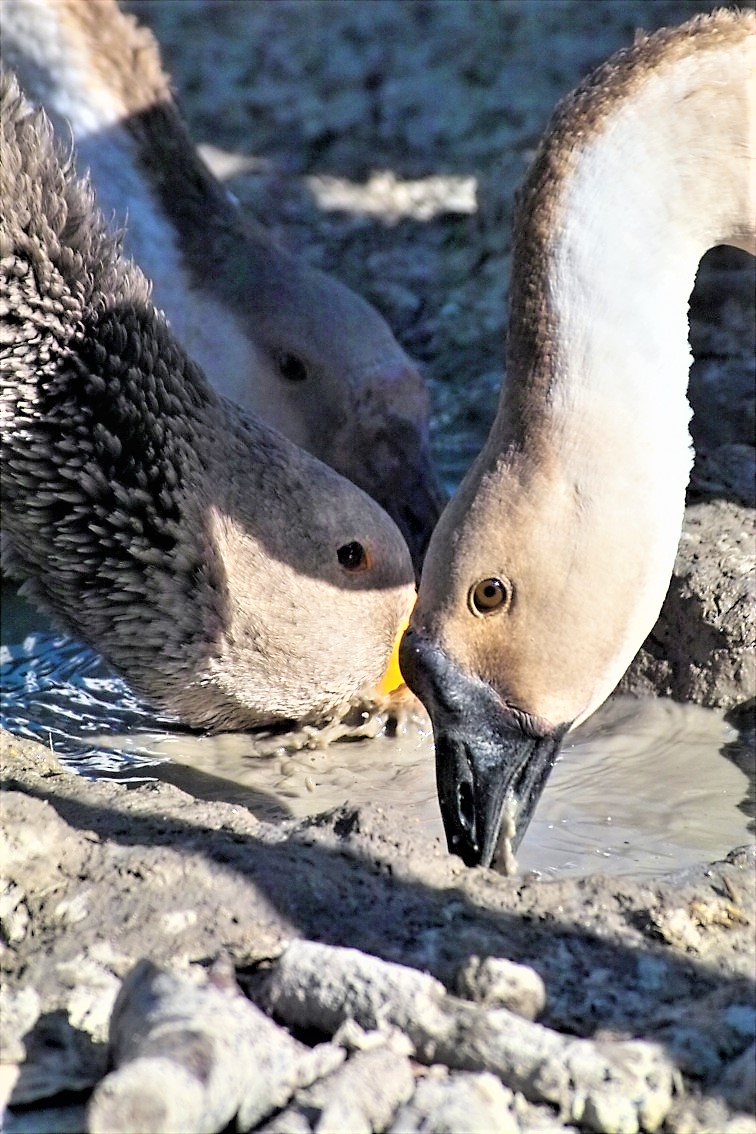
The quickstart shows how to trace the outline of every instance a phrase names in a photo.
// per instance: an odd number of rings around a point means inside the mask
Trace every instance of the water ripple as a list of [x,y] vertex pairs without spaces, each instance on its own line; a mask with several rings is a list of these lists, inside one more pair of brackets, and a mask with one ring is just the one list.
[[[0,724],[13,734],[48,745],[64,763],[82,773],[117,772],[157,763],[156,758],[120,748],[116,738],[126,733],[174,731],[179,727],[174,719],[159,714],[136,696],[123,679],[114,674],[94,651],[68,636],[39,632],[27,635],[21,643],[0,646]],[[113,734],[115,747],[109,748],[102,740]],[[95,737],[98,744],[87,744],[87,737]]]

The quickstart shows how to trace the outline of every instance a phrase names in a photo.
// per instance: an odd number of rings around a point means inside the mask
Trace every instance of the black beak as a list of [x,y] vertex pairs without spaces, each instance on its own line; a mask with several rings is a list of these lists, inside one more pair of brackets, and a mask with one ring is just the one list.
[[449,851],[462,857],[467,865],[491,866],[505,842],[513,853],[525,832],[559,752],[561,741],[569,726],[565,724],[538,735],[530,719],[505,705],[493,689],[482,680],[468,676],[439,648],[409,628],[400,647],[400,665],[407,684],[422,701],[430,715],[434,733],[438,795]]

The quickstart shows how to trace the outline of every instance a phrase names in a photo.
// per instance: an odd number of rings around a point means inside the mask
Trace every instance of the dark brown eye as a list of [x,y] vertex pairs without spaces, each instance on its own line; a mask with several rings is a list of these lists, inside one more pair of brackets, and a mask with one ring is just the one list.
[[357,572],[366,570],[369,565],[368,555],[365,549],[361,543],[357,541],[352,541],[340,547],[337,552],[338,561],[345,570],[352,572]]
[[499,578],[491,577],[482,580],[473,586],[469,593],[468,600],[472,612],[477,615],[484,616],[505,609],[509,602],[511,592],[509,586]]
[[308,378],[308,371],[304,362],[294,354],[284,353],[278,358],[278,366],[281,376],[286,380],[292,382],[302,382]]

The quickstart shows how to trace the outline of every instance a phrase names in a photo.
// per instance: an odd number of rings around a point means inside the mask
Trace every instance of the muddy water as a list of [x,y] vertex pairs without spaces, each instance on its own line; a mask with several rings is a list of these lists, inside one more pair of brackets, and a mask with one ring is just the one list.
[[[736,736],[719,714],[694,706],[681,706],[668,701],[618,698],[584,729],[564,752],[517,857],[521,869],[552,873],[585,873],[595,869],[619,873],[656,873],[722,855],[734,845],[749,841],[746,816],[737,809],[746,792],[746,776],[721,755],[721,747]],[[196,738],[160,736],[126,738],[129,747],[176,762],[169,769],[155,769],[157,775],[195,793],[245,803],[262,816],[313,814],[348,801],[355,804],[371,801],[405,812],[408,821],[443,839],[435,788],[433,747],[429,731],[412,727],[401,737],[338,743],[323,751],[307,751],[255,759],[255,746],[249,737],[236,735]]]
[[[4,724],[14,731],[40,739],[85,774],[135,779],[163,778],[197,796],[241,803],[263,818],[302,817],[348,802],[356,805],[369,801],[404,812],[407,819],[444,843],[435,790],[432,740],[428,728],[410,723],[399,737],[336,743],[325,749],[293,750],[294,735],[257,739],[247,735],[198,736],[175,728],[149,711],[89,652],[66,639],[41,632],[19,641],[39,619],[14,601],[4,602]],[[719,713],[666,701],[616,698],[581,728],[565,749],[518,854],[520,869],[548,874],[581,874],[592,871],[651,875],[717,857],[751,837],[743,807],[748,779],[722,752],[738,738]]]

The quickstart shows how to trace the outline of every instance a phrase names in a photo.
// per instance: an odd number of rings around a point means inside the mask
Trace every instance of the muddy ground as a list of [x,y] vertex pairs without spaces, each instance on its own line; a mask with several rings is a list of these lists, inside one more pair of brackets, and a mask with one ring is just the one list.
[[[1,909],[4,934],[3,1078],[15,1104],[8,1131],[83,1130],[85,1102],[108,1070],[108,1021],[121,981],[143,957],[189,981],[178,995],[188,1014],[173,1045],[166,1038],[176,1007],[161,1016],[154,993],[118,1008],[137,1017],[128,1034],[140,1037],[115,1057],[136,1063],[136,1086],[105,1080],[90,1103],[91,1130],[221,1130],[247,1103],[227,1086],[215,1124],[196,1124],[195,1102],[170,1125],[144,1102],[145,1085],[158,1056],[159,1108],[193,1078],[204,1107],[217,1079],[237,1085],[238,1047],[260,1027],[241,1023],[230,1054],[212,1034],[219,1006],[193,1005],[190,994],[199,979],[238,1007],[230,975],[280,1022],[264,1051],[288,1041],[285,1027],[322,1061],[315,1085],[293,1071],[280,1083],[263,1061],[257,1076],[277,1089],[254,1107],[252,1128],[271,1131],[344,1130],[513,1131],[580,1130],[753,1131],[755,1081],[753,976],[756,900],[754,847],[733,852],[725,861],[654,881],[595,877],[548,882],[467,869],[435,841],[413,832],[402,815],[375,807],[345,808],[302,822],[265,825],[240,806],[199,802],[168,784],[128,787],[66,773],[43,748],[4,736],[5,887]],[[302,940],[347,948],[317,958],[317,972],[332,985],[323,993],[292,944]],[[286,958],[304,984],[287,997],[270,991]],[[379,1074],[379,1116],[370,1118],[369,1096]],[[447,991],[413,986],[431,973]],[[348,1109],[334,1122],[333,1113],[340,1099]],[[199,1036],[206,1051],[198,1063]]]
[[[173,1130],[359,1131],[754,1131],[756,1098],[756,861],[752,848],[669,879],[511,879],[465,867],[397,814],[374,807],[344,809],[302,822],[264,824],[241,806],[200,802],[168,784],[126,785],[71,776],[44,748],[3,736],[3,976],[1,1088],[12,1100],[8,1131],[66,1131],[91,1130]],[[437,452],[447,483],[452,485],[482,441],[502,378],[511,196],[554,104],[586,70],[630,39],[634,27],[678,22],[706,6],[669,0],[587,3],[342,2],[337,4],[160,2],[130,5],[155,27],[196,139],[241,201],[293,248],[354,286],[381,308],[404,345],[426,368],[434,395]],[[665,613],[628,680],[629,687],[730,706],[743,704],[754,678],[747,648],[753,612],[745,571],[753,548],[752,270],[741,256],[720,251],[709,257],[692,302],[694,435],[699,448],[681,557]],[[168,970],[138,969],[125,988],[107,1045],[110,1015],[122,981],[142,958]],[[314,953],[296,942],[323,943],[335,951]],[[119,1076],[103,1079],[115,1059]]]

